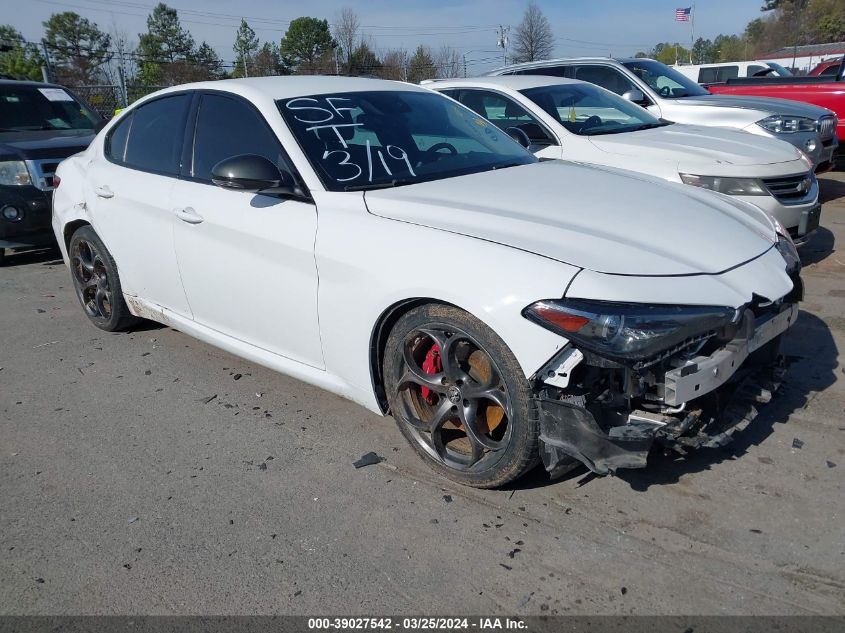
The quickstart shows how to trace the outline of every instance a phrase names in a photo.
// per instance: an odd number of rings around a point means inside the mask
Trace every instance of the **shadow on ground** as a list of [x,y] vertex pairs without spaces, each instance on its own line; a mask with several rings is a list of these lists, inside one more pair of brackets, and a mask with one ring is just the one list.
[[[788,369],[785,380],[770,404],[762,408],[760,413],[743,432],[735,434],[733,442],[721,448],[700,449],[683,456],[673,453],[664,453],[655,448],[649,458],[648,466],[644,469],[617,471],[616,476],[629,484],[633,490],[643,491],[654,485],[674,484],[686,475],[707,470],[723,461],[743,458],[750,447],[762,444],[773,432],[775,425],[786,423],[792,413],[804,407],[808,402],[811,394],[825,389],[835,382],[836,376],[838,350],[829,328],[822,320],[808,312],[802,310],[793,329],[802,333],[800,337],[788,333],[782,351],[786,356]],[[579,485],[585,485],[597,476],[582,467],[555,481],[551,481],[541,465],[507,488],[519,490],[542,487],[564,480],[577,479]]]
[[822,177],[818,179],[819,185],[819,201],[823,204],[835,201],[842,198],[845,198],[845,182]]
[[817,263],[825,259],[835,251],[835,239],[833,233],[828,229],[820,226],[812,236],[808,243],[799,249],[799,253],[802,264],[806,266]]
[[23,265],[40,263],[46,265],[54,265],[63,263],[57,248],[49,247],[28,250],[24,251],[13,251],[7,250],[0,269]]

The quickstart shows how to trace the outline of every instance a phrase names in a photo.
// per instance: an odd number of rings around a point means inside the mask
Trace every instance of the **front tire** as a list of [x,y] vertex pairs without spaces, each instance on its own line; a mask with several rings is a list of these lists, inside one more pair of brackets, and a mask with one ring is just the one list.
[[539,425],[538,415],[528,382],[511,351],[493,331],[473,316],[452,306],[429,304],[412,310],[399,319],[388,337],[383,364],[385,384],[391,411],[402,433],[414,449],[434,470],[459,483],[480,488],[498,487],[518,478],[538,462]]
[[71,275],[78,298],[88,319],[100,329],[111,332],[123,330],[137,323],[141,320],[131,314],[124,300],[116,265],[111,255],[92,227],[83,225],[71,237],[68,250],[70,263]]

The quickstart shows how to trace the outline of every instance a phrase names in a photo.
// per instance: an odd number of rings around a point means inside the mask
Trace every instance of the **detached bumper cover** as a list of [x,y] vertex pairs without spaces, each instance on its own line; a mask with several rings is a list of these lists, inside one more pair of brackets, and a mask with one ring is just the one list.
[[701,409],[691,406],[685,415],[670,423],[647,422],[640,416],[630,416],[628,424],[602,429],[591,412],[586,408],[563,401],[541,396],[537,398],[540,414],[541,457],[547,470],[553,473],[571,457],[576,458],[597,474],[608,474],[620,469],[645,468],[650,450],[655,442],[683,453],[686,449],[720,446],[729,442],[733,433],[746,427],[758,415],[758,406],[767,403],[778,388],[783,375],[783,368],[779,365],[764,366],[753,370],[744,370],[742,380],[737,380],[737,371],[750,354],[782,334],[797,319],[798,305],[792,304],[775,314],[756,320],[746,318],[747,329],[710,356],[694,358],[681,366],[665,373],[666,403],[672,405],[687,402],[718,389],[726,389],[726,400],[716,412],[706,413]]

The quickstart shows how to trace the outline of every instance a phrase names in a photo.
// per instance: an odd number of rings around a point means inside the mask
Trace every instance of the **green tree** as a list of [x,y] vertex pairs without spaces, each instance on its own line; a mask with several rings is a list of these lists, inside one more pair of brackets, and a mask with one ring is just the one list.
[[287,70],[282,62],[278,45],[270,42],[265,42],[255,55],[249,68],[251,76],[274,76],[287,74]]
[[218,55],[208,43],[203,41],[193,55],[193,61],[199,71],[204,75],[203,79],[220,79],[225,76],[225,72],[222,67],[222,62]]
[[693,45],[692,53],[693,63],[698,64],[712,63],[716,61],[717,55],[712,41],[708,39],[698,38]]
[[350,59],[348,73],[354,75],[375,75],[379,70],[381,63],[375,52],[370,48],[366,42],[361,42],[353,51]]
[[21,34],[12,25],[0,25],[0,74],[19,79],[40,80],[42,76],[41,67],[45,63],[36,46],[27,43]]
[[195,43],[189,32],[182,27],[176,10],[160,2],[147,19],[147,32],[139,35],[138,54],[141,60],[140,81],[148,85],[169,85],[190,79],[185,78],[190,72]]
[[250,68],[252,64],[252,59],[259,47],[259,40],[256,36],[254,31],[243,18],[236,34],[236,39],[233,48],[236,55],[236,64],[233,76],[238,77],[244,77],[251,75]]
[[407,67],[407,81],[411,83],[418,83],[423,80],[435,78],[437,74],[436,64],[431,50],[427,46],[419,45],[409,60]]
[[317,72],[324,65],[328,54],[332,53],[336,44],[331,34],[327,20],[322,20],[308,16],[297,18],[291,21],[289,27],[280,43],[280,54],[285,65],[298,74]]
[[98,25],[72,11],[52,14],[43,24],[45,28],[45,39],[53,64],[56,79],[64,83],[77,84],[89,84],[98,81],[102,74],[102,68],[111,58],[112,54],[110,50],[111,37],[99,29]]

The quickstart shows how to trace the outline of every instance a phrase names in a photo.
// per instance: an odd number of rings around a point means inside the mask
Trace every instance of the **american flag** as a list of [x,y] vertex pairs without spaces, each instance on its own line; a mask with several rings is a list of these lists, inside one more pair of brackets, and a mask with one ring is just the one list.
[[691,7],[686,8],[677,8],[676,10],[675,17],[676,21],[690,21]]

